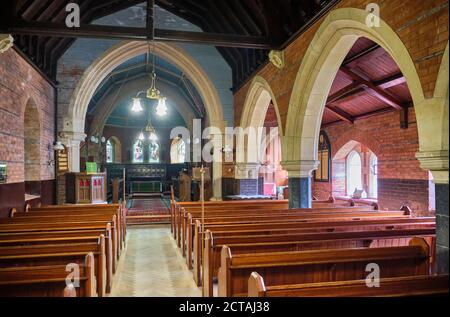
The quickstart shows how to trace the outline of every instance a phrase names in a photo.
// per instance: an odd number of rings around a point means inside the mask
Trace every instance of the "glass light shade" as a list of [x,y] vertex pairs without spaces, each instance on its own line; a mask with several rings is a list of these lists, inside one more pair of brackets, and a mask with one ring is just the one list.
[[145,139],[144,134],[141,132],[138,138],[140,141],[144,141]]
[[132,111],[136,113],[140,112],[144,111],[143,110],[140,99],[138,98],[133,98],[133,104]]
[[157,141],[158,139],[157,135],[153,132],[151,132],[149,137],[150,141]]
[[158,102],[158,106],[156,108],[156,112],[158,116],[165,116],[167,114],[167,110],[166,99],[165,97],[161,97]]

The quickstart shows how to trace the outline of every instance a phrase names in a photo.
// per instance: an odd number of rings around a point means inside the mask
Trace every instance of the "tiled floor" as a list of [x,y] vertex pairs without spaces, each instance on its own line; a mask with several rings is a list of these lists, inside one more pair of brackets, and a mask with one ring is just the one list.
[[201,297],[201,289],[196,286],[193,280],[192,273],[188,270],[184,259],[181,255],[174,241],[170,232],[170,227],[165,225],[132,227],[127,229],[127,245],[124,253],[122,254],[117,272],[114,278],[114,282],[112,292],[109,296],[116,297]]

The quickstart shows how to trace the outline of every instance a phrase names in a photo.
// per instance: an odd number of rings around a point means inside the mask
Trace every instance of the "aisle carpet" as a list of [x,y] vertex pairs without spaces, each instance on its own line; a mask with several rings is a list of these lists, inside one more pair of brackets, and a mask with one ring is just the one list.
[[127,224],[170,223],[170,199],[153,198],[149,198],[141,199],[134,198],[129,202],[129,206],[127,218]]

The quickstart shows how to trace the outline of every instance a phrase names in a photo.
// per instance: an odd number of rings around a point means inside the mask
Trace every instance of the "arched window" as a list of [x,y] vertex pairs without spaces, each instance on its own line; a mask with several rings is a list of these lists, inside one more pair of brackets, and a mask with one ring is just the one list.
[[378,196],[378,183],[377,179],[378,171],[378,160],[376,155],[372,153],[370,157],[370,167],[369,165],[370,171],[369,177],[370,185],[369,183],[370,198],[377,198]]
[[115,153],[115,146],[114,141],[110,139],[110,140],[107,141],[106,146],[106,162],[109,163],[114,163],[115,161],[115,157],[114,159]]
[[143,163],[144,161],[144,151],[142,141],[138,140],[134,143],[133,148],[133,163]]
[[326,134],[322,131],[319,138],[318,155],[319,164],[318,168],[315,172],[315,181],[322,182],[329,182],[330,178],[330,157],[331,159],[330,151],[331,147],[330,146],[329,140]]
[[171,147],[171,163],[174,164],[180,164],[185,163],[186,151],[186,145],[182,138],[177,138],[173,140]]
[[356,190],[363,190],[362,183],[362,160],[360,155],[357,151],[352,151],[347,158],[347,195],[352,196]]
[[160,163],[160,145],[155,141],[151,141],[149,145],[149,163]]

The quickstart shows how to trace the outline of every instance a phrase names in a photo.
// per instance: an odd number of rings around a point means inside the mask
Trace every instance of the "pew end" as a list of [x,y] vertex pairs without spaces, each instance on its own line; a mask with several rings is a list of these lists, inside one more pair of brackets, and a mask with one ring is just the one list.
[[231,293],[231,273],[230,266],[232,257],[231,250],[228,246],[224,245],[221,252],[221,266],[219,270],[218,279],[218,297],[228,297]]
[[63,297],[77,297],[76,290],[73,284],[71,282],[70,284],[66,286],[63,293]]
[[412,216],[413,211],[412,210],[409,206],[406,205],[402,205],[404,206],[401,206],[400,211],[403,211],[404,213],[404,215],[411,216]]
[[10,211],[9,216],[10,218],[14,218],[15,214],[17,213],[17,209],[16,208],[12,208]]
[[266,288],[264,282],[264,280],[261,275],[260,275],[256,272],[252,272],[249,278],[248,285],[248,297],[252,298],[263,297],[265,296]]

